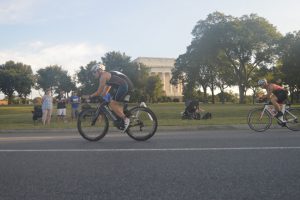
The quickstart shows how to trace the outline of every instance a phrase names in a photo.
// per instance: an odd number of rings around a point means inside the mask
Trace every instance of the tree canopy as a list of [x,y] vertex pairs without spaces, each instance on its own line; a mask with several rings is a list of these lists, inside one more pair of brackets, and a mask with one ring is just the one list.
[[33,73],[31,67],[31,66],[23,64],[24,63],[16,63],[13,61],[9,61],[4,64],[0,66],[0,88],[3,93],[8,96],[8,103],[11,104],[14,92],[16,91],[20,97],[26,98],[31,92],[31,88],[34,84],[34,80]]
[[67,71],[63,70],[61,66],[55,65],[51,66],[49,66],[38,70],[36,76],[36,89],[41,89],[44,91],[49,88],[57,93],[61,90],[62,90],[68,93],[69,92],[76,89],[76,87],[75,83],[72,79],[71,76],[69,76]]
[[[265,19],[254,14],[246,15],[239,18],[223,14],[219,12],[215,12],[207,16],[205,20],[199,20],[192,32],[193,38],[191,44],[189,45],[185,54],[178,57],[173,74],[174,78],[192,81],[199,84],[203,87],[205,94],[205,88],[210,85],[212,92],[215,85],[221,85],[220,80],[223,84],[232,85],[239,85],[240,104],[244,102],[244,97],[249,85],[250,80],[253,79],[254,73],[256,69],[270,65],[275,61],[277,48],[281,35],[272,24]],[[183,79],[184,75],[190,78]],[[181,58],[185,58],[183,63]]]

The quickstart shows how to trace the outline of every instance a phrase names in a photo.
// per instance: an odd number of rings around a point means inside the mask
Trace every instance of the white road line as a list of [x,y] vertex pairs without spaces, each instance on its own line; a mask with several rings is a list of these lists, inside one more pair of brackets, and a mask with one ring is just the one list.
[[167,148],[147,149],[2,149],[1,148],[0,153],[11,152],[144,152],[165,151],[225,151],[246,150],[299,150],[300,146],[292,146],[290,147],[250,147],[222,148]]

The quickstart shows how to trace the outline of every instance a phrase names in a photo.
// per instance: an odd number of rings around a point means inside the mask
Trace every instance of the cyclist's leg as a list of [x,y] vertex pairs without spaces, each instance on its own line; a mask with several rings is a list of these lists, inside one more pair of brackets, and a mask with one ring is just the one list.
[[113,111],[120,117],[124,119],[126,117],[123,111],[123,107],[121,103],[126,95],[127,95],[128,91],[128,87],[126,84],[124,85],[119,86],[114,96],[113,96],[111,101],[110,104],[109,104]]
[[281,109],[281,108],[278,102],[278,99],[276,95],[272,94],[270,100],[274,107],[277,112],[282,110]]
[[287,96],[285,92],[282,90],[283,91],[278,91],[274,94],[271,97],[271,102],[273,103],[274,107],[278,112],[275,116],[277,118],[282,121],[284,121],[283,116],[284,113],[282,111],[282,103],[286,100]]
[[126,84],[119,86],[115,96],[114,97],[110,104],[112,109],[119,117],[123,119],[124,125],[123,133],[124,132],[125,132],[129,126],[130,124],[130,120],[124,113],[123,105],[119,102],[123,102],[125,97],[128,93],[128,85]]
[[[278,90],[280,91],[276,91],[271,97],[271,101],[277,111],[282,111],[282,104],[287,98],[287,93],[283,90]],[[273,101],[272,99],[273,97]]]

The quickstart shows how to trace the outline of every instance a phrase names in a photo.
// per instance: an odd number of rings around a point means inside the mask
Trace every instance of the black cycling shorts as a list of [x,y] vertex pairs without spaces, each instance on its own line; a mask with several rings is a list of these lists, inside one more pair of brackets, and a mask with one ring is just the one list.
[[123,102],[123,101],[125,97],[128,93],[128,85],[126,84],[122,84],[124,85],[121,85],[117,87],[112,87],[109,93],[111,94],[112,98],[114,101]]
[[281,103],[282,103],[286,100],[288,96],[287,95],[287,91],[283,90],[277,90],[272,93],[277,97],[278,101],[276,102]]

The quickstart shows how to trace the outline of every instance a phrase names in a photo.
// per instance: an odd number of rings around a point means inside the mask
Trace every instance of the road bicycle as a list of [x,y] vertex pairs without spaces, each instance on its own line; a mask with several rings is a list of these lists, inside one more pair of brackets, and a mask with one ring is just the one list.
[[[110,109],[109,105],[109,101],[105,100],[98,104],[96,108],[91,108],[81,111],[78,118],[77,123],[77,128],[79,132],[82,137],[89,141],[97,141],[101,139],[105,136],[108,131],[109,127],[109,120],[111,120],[116,128],[120,130],[124,130],[124,124],[123,120],[119,117]],[[124,101],[124,113],[130,120],[130,124],[126,131],[127,135],[135,140],[139,141],[143,141],[147,140],[152,137],[155,133],[157,129],[158,124],[156,116],[152,110],[147,107],[145,103],[142,103],[138,106],[128,109],[129,94]]]
[[272,123],[272,119],[275,118],[280,126],[285,127],[293,131],[299,131],[300,129],[300,124],[299,120],[300,116],[300,108],[291,108],[290,104],[282,104],[283,120],[279,119],[274,116],[278,113],[277,112],[271,102],[265,102],[262,108],[255,108],[249,111],[247,118],[247,122],[250,128],[255,131],[260,132],[267,131],[265,130],[269,129]]

